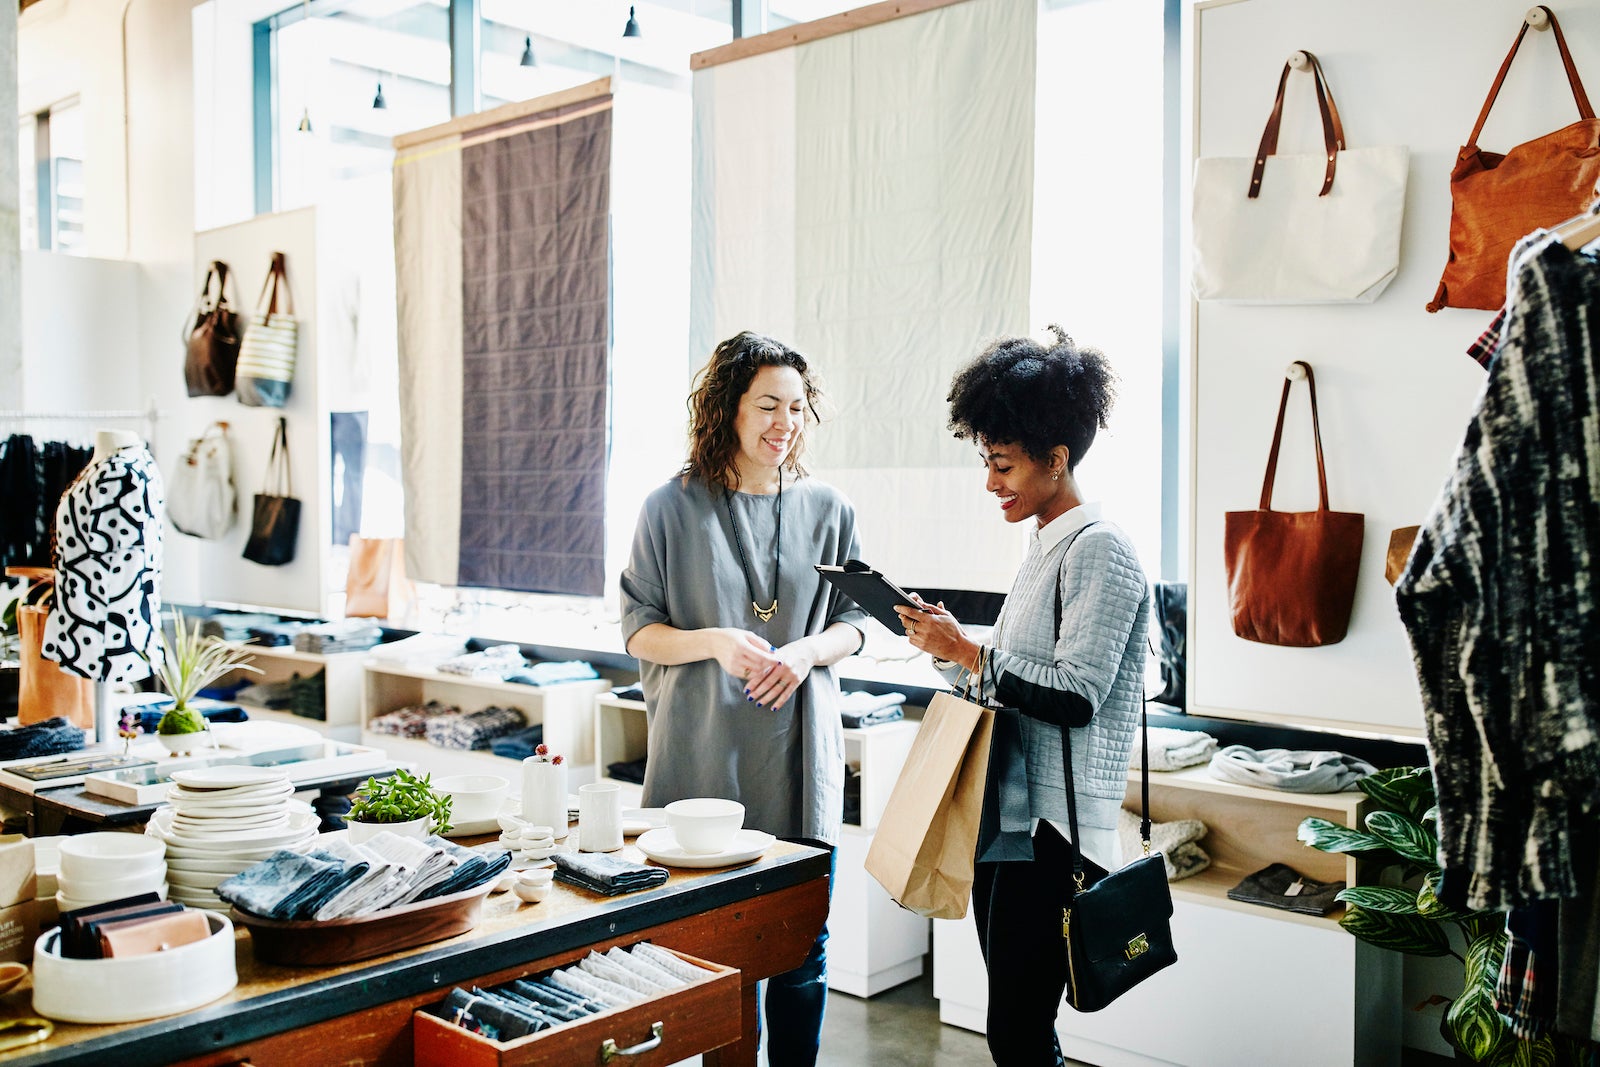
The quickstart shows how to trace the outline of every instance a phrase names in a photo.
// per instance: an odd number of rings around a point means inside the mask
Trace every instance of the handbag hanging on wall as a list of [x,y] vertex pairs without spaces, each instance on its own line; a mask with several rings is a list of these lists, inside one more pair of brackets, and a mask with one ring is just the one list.
[[1277,155],[1279,130],[1292,62],[1284,64],[1273,107],[1254,158],[1202,157],[1196,161],[1193,188],[1193,288],[1196,299],[1248,304],[1366,303],[1375,300],[1397,273],[1409,151],[1404,145],[1347,149],[1341,117],[1316,56],[1301,51],[1314,82],[1323,131],[1324,153]]
[[[226,290],[230,274],[228,264],[217,259],[210,264],[185,332],[185,380],[189,396],[225,396],[234,390],[238,356],[241,341],[237,314],[229,304]],[[216,282],[215,296],[211,291],[213,278]]]
[[274,251],[258,304],[258,315],[245,332],[238,359],[237,386],[239,402],[253,406],[284,407],[289,397],[297,353],[298,325],[293,315],[293,302],[287,276],[285,254]]
[[1449,234],[1449,258],[1429,312],[1448,307],[1494,310],[1505,304],[1507,263],[1513,244],[1536,229],[1552,227],[1584,211],[1595,196],[1600,174],[1600,119],[1596,118],[1554,13],[1546,6],[1538,5],[1553,32],[1580,117],[1577,122],[1514,147],[1503,154],[1481,150],[1477,141],[1513,60],[1530,26],[1526,18],[1494,81],[1466,145],[1461,148],[1450,179],[1452,210]]
[[188,447],[166,479],[168,517],[175,528],[188,535],[206,539],[221,539],[232,527],[236,517],[237,497],[233,476],[231,447],[227,434],[228,423],[219,421],[208,425],[200,436],[190,440]]
[[301,501],[293,497],[285,418],[279,417],[264,479],[263,492],[255,494],[251,531],[243,552],[244,558],[263,565],[273,566],[286,564],[294,560],[301,507]]
[[1148,709],[1142,711],[1141,811],[1140,832],[1144,855],[1105,876],[1086,890],[1072,775],[1070,727],[1061,726],[1070,826],[1074,895],[1062,915],[1061,934],[1068,967],[1067,1001],[1080,1013],[1100,1010],[1157,972],[1178,962],[1171,931],[1173,908],[1165,861],[1160,852],[1152,852],[1149,794]]
[[[1313,373],[1310,364],[1296,360],[1285,379],[1258,509],[1225,514],[1225,555],[1233,630],[1241,638],[1272,645],[1307,647],[1338,643],[1347,633],[1363,541],[1364,515],[1330,511]],[[1273,512],[1271,501],[1287,403],[1297,368],[1308,385],[1319,485],[1319,508],[1310,512]]]

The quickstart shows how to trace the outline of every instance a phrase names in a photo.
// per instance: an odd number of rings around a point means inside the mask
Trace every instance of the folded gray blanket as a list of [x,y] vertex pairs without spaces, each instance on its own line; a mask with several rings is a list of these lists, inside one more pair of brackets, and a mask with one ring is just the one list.
[[1300,793],[1332,793],[1356,789],[1358,780],[1376,772],[1376,768],[1366,761],[1334,751],[1302,751],[1282,749],[1255,750],[1243,745],[1231,745],[1217,752],[1209,764],[1212,777],[1240,784]]
[[[1203,732],[1170,728],[1153,727],[1148,730],[1149,740],[1150,769],[1156,771],[1170,771],[1207,762],[1218,749],[1217,739]],[[1143,744],[1140,737],[1136,734],[1132,752],[1131,768],[1138,769],[1141,765]]]
[[[1201,820],[1187,819],[1168,822],[1151,822],[1151,849],[1163,856],[1168,881],[1177,881],[1200,872],[1210,866],[1211,858],[1197,843],[1209,830]],[[1119,816],[1118,832],[1124,864],[1141,856],[1143,846],[1139,832],[1140,816],[1123,808]]]

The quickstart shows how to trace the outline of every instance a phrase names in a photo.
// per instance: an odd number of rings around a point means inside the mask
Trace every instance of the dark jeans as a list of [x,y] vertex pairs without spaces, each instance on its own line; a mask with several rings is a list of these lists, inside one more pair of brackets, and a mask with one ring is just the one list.
[[[973,891],[973,906],[980,946],[988,974],[987,1040],[993,1061],[1002,1067],[1052,1067],[1063,1062],[1054,1022],[1064,996],[1068,974],[1060,934],[1062,910],[1071,899],[1072,871],[1070,846],[1049,822],[1041,822],[1033,838],[1034,858],[1029,862],[977,863]],[[1098,881],[1106,872],[1084,857],[1085,886]]]
[[[793,970],[772,977],[763,983],[767,1057],[770,1067],[787,1067],[791,1065],[814,1065],[818,1059],[827,992],[826,967],[826,945],[829,933],[825,922],[805,960]],[[829,894],[830,898],[836,870],[836,850],[823,842],[805,839],[790,839],[802,844],[827,850],[829,861]],[[763,1013],[758,1010],[758,1027]]]

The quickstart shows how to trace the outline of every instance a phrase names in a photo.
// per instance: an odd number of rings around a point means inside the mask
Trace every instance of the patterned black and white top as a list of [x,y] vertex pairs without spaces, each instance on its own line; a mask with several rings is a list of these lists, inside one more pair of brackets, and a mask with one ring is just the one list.
[[162,527],[165,502],[160,472],[151,453],[143,445],[118,450],[88,467],[63,496],[56,513],[55,594],[42,641],[42,654],[73,673],[98,681],[134,681],[151,675],[151,661],[159,654],[159,589],[162,561]]
[[1505,329],[1454,465],[1396,587],[1397,604],[1411,641],[1423,698],[1427,739],[1438,795],[1442,897],[1478,908],[1503,908],[1577,894],[1583,856],[1574,854],[1574,832],[1600,816],[1600,610],[1596,596],[1600,557],[1600,262],[1545,235],[1522,245],[1513,259]]

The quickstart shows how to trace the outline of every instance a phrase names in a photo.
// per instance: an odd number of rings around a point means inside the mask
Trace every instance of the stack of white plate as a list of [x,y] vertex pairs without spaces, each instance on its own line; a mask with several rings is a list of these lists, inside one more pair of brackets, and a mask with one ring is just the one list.
[[229,906],[213,892],[224,880],[281,849],[306,852],[316,839],[320,819],[307,804],[293,799],[294,788],[286,773],[268,768],[221,766],[173,772],[167,806],[154,811],[146,832],[166,842],[168,898],[195,907],[226,911]]

